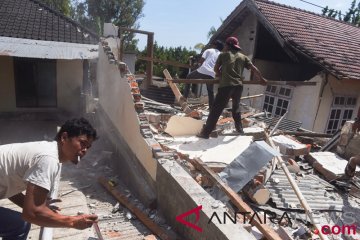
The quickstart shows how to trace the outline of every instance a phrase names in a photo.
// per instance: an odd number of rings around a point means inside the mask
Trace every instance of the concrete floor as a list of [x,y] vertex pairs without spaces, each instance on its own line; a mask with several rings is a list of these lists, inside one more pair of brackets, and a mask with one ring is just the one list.
[[[118,212],[112,213],[113,208],[117,202],[97,181],[99,176],[103,176],[109,179],[114,179],[118,184],[118,190],[124,193],[131,198],[131,194],[121,182],[121,180],[112,169],[111,165],[111,153],[108,148],[106,143],[106,139],[103,137],[94,143],[92,147],[82,161],[77,165],[63,165],[62,174],[59,192],[59,196],[64,193],[68,193],[62,197],[62,203],[57,205],[62,208],[62,214],[67,215],[75,215],[79,212],[89,213],[90,212],[99,215],[99,225],[104,238],[107,239],[142,239],[146,236],[151,234],[147,228],[136,218],[128,220],[129,215],[127,209],[120,207]],[[0,122],[0,144],[19,142],[46,140],[52,140],[56,133],[56,127],[62,124],[62,122],[54,121],[14,120],[6,120],[2,119]],[[71,229],[54,229],[53,239],[94,239],[95,234],[92,228],[82,231]],[[40,229],[37,225],[33,225],[30,233],[28,239],[38,239]],[[22,211],[8,200],[0,200],[0,205],[16,209]],[[69,190],[75,190],[69,194]]]

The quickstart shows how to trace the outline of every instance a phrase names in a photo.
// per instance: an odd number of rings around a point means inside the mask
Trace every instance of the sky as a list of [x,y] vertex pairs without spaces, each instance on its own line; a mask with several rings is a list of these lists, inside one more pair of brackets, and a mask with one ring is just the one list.
[[[180,46],[193,49],[197,43],[202,43],[206,44],[208,41],[207,34],[212,26],[218,28],[221,24],[221,19],[225,20],[228,15],[240,4],[241,0],[152,0],[145,0],[145,5],[143,9],[144,16],[138,21],[140,25],[140,29],[145,31],[154,32],[154,38],[158,45],[168,47],[176,47]],[[316,5],[340,10],[344,13],[348,10],[351,5],[352,0],[305,0]],[[317,13],[321,13],[321,8],[312,5],[299,0],[272,0],[275,2],[303,9]],[[146,46],[146,35],[137,34],[136,38],[138,38],[139,42],[138,46],[141,51]]]

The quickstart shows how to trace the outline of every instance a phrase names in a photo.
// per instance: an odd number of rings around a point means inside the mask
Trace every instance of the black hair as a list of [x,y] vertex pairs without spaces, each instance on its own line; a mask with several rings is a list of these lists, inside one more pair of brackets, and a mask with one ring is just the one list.
[[74,118],[70,120],[67,120],[61,127],[55,138],[56,141],[60,141],[62,133],[67,132],[69,138],[74,137],[80,136],[81,135],[85,135],[94,139],[95,141],[97,138],[97,133],[96,131],[89,122],[89,121],[84,118],[80,117],[82,118]]
[[218,40],[217,39],[214,45],[217,46],[215,48],[220,51],[222,51],[224,47],[224,43],[222,41]]

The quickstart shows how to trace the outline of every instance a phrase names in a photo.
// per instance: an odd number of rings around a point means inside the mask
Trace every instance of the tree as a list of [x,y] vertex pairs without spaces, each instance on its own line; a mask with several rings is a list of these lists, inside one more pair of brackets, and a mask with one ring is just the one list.
[[69,0],[42,0],[40,1],[51,8],[56,10],[62,13],[67,16],[70,16],[72,9],[71,1]]
[[[172,47],[168,48],[158,45],[155,40],[154,47],[154,58],[161,60],[174,61],[179,62],[185,64],[189,64],[189,58],[198,54],[194,50],[190,50],[184,47]],[[188,69],[158,63],[154,63],[153,74],[156,76],[163,76],[163,71],[166,67],[169,71],[172,76],[178,76],[181,78],[185,78],[188,73]],[[141,73],[145,72],[146,66],[146,62],[137,60],[135,68],[137,69],[137,73]],[[144,50],[139,52],[138,55],[146,55],[147,51],[147,47]]]
[[327,5],[322,11],[322,14],[329,17],[336,18],[341,21],[347,22],[353,24],[357,26],[360,26],[360,0],[357,4],[356,1],[358,0],[353,0],[350,7],[347,12],[344,15],[340,12],[342,11],[337,11],[333,9],[329,9]]

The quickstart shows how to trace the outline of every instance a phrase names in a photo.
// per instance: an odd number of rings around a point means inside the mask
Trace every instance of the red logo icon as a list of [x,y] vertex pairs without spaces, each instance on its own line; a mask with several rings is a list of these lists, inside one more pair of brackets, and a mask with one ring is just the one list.
[[[202,228],[201,228],[195,224],[199,221],[200,217],[200,210],[202,209],[202,205],[199,206],[191,210],[177,216],[176,219],[179,222],[189,227],[194,229],[199,232],[202,232]],[[196,216],[196,218],[195,223],[192,223],[185,220],[186,217],[193,214],[194,212]]]

